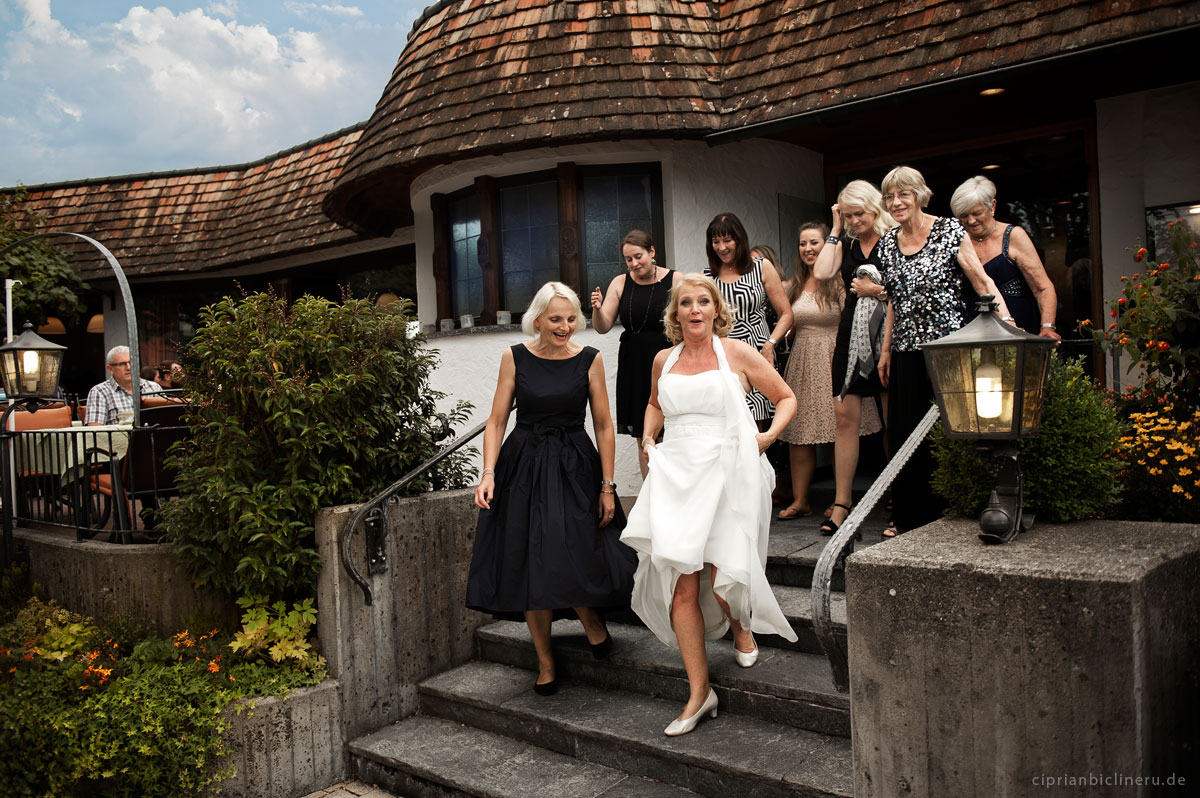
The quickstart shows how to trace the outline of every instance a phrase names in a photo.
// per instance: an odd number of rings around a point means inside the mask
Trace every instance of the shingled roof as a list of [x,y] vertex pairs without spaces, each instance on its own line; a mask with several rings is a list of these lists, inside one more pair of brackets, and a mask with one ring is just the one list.
[[931,83],[978,74],[1200,22],[1198,0],[971,0],[833,0],[804,4],[775,0],[672,2],[668,0],[444,0],[428,8],[416,25],[360,142],[325,202],[326,213],[346,225],[383,234],[412,221],[407,192],[414,177],[439,163],[524,148],[630,137],[698,138]]
[[[28,187],[30,206],[49,218],[47,229],[82,232],[96,239],[112,251],[129,277],[204,272],[250,264],[265,259],[358,240],[362,237],[332,222],[322,211],[321,202],[362,133],[362,124],[317,139],[249,164],[164,173],[124,176]],[[64,238],[55,244],[78,252],[72,261],[86,280],[110,276],[108,267],[90,247]]]

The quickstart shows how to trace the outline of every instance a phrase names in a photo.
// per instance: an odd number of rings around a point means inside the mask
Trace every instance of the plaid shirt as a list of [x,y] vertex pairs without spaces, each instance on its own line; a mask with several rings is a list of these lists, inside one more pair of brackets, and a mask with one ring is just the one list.
[[[110,425],[118,423],[118,414],[123,413],[133,413],[132,395],[119,386],[113,377],[109,376],[105,381],[93,387],[88,394],[84,425],[103,424]],[[140,384],[142,395],[160,392],[162,387],[151,381],[142,380]]]

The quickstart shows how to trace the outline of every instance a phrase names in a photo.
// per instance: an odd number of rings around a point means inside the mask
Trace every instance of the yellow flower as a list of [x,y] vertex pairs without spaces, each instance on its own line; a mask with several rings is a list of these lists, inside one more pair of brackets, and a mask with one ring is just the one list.
[[1191,468],[1185,467],[1179,468],[1179,476],[1187,476],[1193,473]]
[[1172,493],[1183,493],[1184,491],[1182,487],[1175,483],[1172,487]]

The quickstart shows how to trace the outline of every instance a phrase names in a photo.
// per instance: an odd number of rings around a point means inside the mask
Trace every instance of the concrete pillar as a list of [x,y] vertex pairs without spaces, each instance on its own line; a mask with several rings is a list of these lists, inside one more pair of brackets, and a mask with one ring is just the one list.
[[849,557],[846,572],[853,745],[856,797],[909,795],[933,797],[1056,795],[1119,796],[1194,794],[1200,785],[1200,526],[1097,521],[1038,526],[1006,546],[984,546],[976,537],[979,528],[974,520],[946,519]]

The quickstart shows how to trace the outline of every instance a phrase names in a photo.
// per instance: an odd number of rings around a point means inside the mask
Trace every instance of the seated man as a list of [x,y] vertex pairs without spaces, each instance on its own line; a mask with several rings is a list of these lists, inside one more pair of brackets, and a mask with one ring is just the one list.
[[[131,370],[130,351],[127,346],[115,346],[106,355],[106,366],[109,376],[105,381],[93,387],[88,393],[85,421],[85,425],[110,425],[118,423],[122,414],[131,414],[133,410],[131,389],[133,376]],[[153,381],[140,380],[140,390],[143,395],[160,392],[162,388]]]

